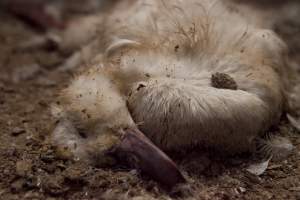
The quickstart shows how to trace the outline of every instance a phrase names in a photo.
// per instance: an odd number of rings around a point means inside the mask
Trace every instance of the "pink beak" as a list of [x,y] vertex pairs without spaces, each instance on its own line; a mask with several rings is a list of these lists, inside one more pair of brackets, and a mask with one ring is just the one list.
[[176,165],[168,156],[152,143],[142,132],[136,128],[134,129],[130,129],[122,130],[122,134],[123,136],[119,145],[115,149],[117,153],[119,152],[126,155],[133,156],[137,160],[136,167],[140,169],[140,170],[148,175],[153,179],[170,189],[176,185],[181,183],[185,183],[186,181]]

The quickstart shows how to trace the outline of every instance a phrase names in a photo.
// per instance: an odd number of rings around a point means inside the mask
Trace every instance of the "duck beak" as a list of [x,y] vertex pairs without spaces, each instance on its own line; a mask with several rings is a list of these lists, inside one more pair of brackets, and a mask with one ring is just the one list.
[[183,176],[174,162],[163,152],[157,147],[140,131],[137,128],[122,130],[122,137],[121,141],[116,148],[116,153],[120,152],[120,155],[125,155],[135,159],[134,165],[144,173],[148,175],[153,179],[169,189],[173,188],[175,185],[187,182]]

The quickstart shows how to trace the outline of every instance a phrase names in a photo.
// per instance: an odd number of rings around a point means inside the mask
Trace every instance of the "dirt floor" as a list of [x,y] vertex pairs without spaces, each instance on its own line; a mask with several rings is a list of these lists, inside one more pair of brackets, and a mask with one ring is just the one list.
[[[72,77],[72,72],[61,72],[56,69],[62,63],[65,57],[56,52],[47,50],[31,51],[20,51],[18,47],[21,43],[28,40],[34,34],[31,29],[10,15],[1,13],[0,40],[0,199],[6,200],[13,199],[45,199],[49,200],[68,199],[132,199],[136,200],[161,199],[257,199],[300,199],[300,134],[292,128],[284,117],[280,125],[274,128],[274,132],[289,138],[296,147],[291,156],[282,162],[272,162],[265,173],[260,176],[253,175],[244,170],[245,157],[239,158],[222,158],[213,154],[194,151],[187,156],[174,158],[189,181],[189,185],[171,192],[167,192],[147,177],[141,177],[137,171],[123,168],[119,166],[114,169],[101,169],[87,166],[83,163],[66,160],[57,156],[54,152],[53,147],[46,141],[56,123],[51,117],[49,108],[51,103],[55,101],[59,89],[64,87]],[[277,27],[278,31],[286,40],[293,39],[292,45],[300,46],[300,42],[295,44],[295,38],[300,35],[300,24],[283,23],[285,30]],[[297,54],[296,46],[292,52],[294,58],[300,58]]]

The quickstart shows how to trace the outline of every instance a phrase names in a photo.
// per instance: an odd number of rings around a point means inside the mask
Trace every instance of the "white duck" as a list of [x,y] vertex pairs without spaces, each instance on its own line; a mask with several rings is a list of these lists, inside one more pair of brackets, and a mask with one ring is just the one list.
[[[103,50],[99,50],[98,64],[75,78],[61,94],[60,104],[53,108],[54,115],[62,121],[54,131],[53,140],[58,147],[66,148],[77,158],[98,164],[108,160],[110,152],[123,151],[135,155],[141,168],[163,184],[171,186],[184,180],[172,161],[156,147],[165,151],[187,149],[193,146],[203,146],[213,148],[226,153],[233,154],[249,151],[254,147],[254,139],[261,136],[271,126],[277,123],[283,110],[284,100],[282,70],[285,66],[285,45],[272,31],[260,29],[250,24],[238,14],[228,10],[222,1],[198,0],[179,0],[173,1],[149,0],[137,0],[130,6],[131,1],[121,1],[118,6],[128,9],[116,9],[107,18],[103,25],[105,33],[99,37],[103,38]],[[139,130],[143,132],[157,147],[147,140]],[[85,134],[77,134],[76,129]]]

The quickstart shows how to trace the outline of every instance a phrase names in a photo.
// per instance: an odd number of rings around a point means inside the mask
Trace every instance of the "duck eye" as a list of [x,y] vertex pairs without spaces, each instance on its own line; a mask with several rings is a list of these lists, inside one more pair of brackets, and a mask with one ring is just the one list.
[[137,91],[139,91],[143,88],[147,86],[145,85],[141,83],[140,83],[137,88]]

